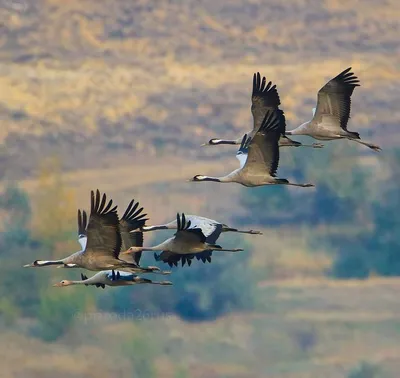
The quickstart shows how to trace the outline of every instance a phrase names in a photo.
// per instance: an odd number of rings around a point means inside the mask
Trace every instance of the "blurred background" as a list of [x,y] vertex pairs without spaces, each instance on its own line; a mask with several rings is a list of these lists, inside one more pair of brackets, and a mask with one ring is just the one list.
[[[400,369],[400,251],[399,130],[400,70],[400,6],[397,0],[289,0],[234,0],[230,1],[202,0],[0,0],[0,278],[0,376],[10,378],[32,377],[239,378],[370,378],[397,377]],[[195,261],[190,268],[173,268],[172,287],[95,288],[78,286],[59,289],[50,286],[64,278],[79,280],[80,270],[25,269],[21,266],[36,259],[59,258],[80,249],[77,240],[76,208],[89,210],[90,190],[100,188],[120,206],[120,215],[133,197],[141,203],[153,224],[172,220],[177,211],[202,215],[239,227],[263,230],[264,236],[224,234],[220,241],[224,246],[245,248],[243,254],[216,254],[211,265]],[[199,147],[213,137],[237,138],[251,128],[250,98],[253,73],[258,71],[278,86],[289,130],[311,118],[318,90],[330,79],[351,65],[362,83],[352,97],[352,117],[348,127],[383,148],[380,154],[348,141],[325,142],[325,149],[282,148],[279,176],[317,184],[315,189],[275,187],[243,188],[238,185],[196,184],[184,181],[196,174],[220,175],[237,167],[234,146]],[[144,234],[147,246],[169,236],[171,232]],[[152,252],[142,263],[155,265]]]

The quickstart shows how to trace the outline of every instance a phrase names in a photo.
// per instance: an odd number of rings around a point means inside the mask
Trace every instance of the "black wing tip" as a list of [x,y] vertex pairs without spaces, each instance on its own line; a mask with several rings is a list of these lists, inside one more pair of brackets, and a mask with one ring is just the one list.
[[107,200],[107,196],[104,192],[102,196],[101,193],[98,188],[95,195],[93,190],[91,190],[91,213],[102,215],[106,215],[112,213],[117,213],[117,208],[118,206],[116,205],[112,208],[113,201],[111,198],[106,205]]
[[346,85],[354,87],[361,86],[359,78],[358,78],[352,70],[352,67],[348,67],[348,68],[344,70],[333,79],[334,80],[339,81]]
[[274,110],[268,110],[265,115],[261,125],[260,130],[265,131],[275,131],[283,127],[281,127],[280,123],[284,121],[284,114],[282,110],[282,113],[281,113]]

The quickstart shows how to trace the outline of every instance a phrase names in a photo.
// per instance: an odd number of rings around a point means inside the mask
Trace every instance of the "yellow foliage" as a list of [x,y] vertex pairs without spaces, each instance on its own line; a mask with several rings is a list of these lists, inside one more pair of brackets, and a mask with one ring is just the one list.
[[[71,188],[65,185],[62,177],[60,161],[55,157],[44,160],[39,170],[37,192],[34,198],[34,208],[33,231],[38,237],[54,243],[62,238],[64,233],[70,230],[71,226],[74,222],[76,214],[76,208],[75,191]],[[60,248],[62,253],[63,248]]]

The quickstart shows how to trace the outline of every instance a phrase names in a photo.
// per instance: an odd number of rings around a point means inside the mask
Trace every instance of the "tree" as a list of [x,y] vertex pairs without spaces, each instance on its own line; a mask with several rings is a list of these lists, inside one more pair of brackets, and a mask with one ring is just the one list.
[[61,166],[59,160],[54,157],[43,162],[39,171],[38,182],[34,203],[35,215],[33,221],[33,229],[35,236],[54,247],[55,241],[65,240],[70,238],[71,224],[74,224],[76,216],[76,203],[74,190],[66,186],[63,180]]

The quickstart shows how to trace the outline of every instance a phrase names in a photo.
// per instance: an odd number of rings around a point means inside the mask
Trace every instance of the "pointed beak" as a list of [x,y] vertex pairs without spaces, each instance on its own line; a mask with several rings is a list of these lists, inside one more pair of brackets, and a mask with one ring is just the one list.
[[126,255],[132,253],[134,253],[129,251],[129,250],[121,252],[120,251],[120,255]]
[[211,145],[208,143],[204,143],[200,145],[200,147],[209,146]]
[[33,263],[29,263],[31,264],[27,264],[23,266],[24,268],[33,267],[34,266]]
[[52,287],[61,287],[62,286],[61,283],[55,283],[57,284],[53,284]]

